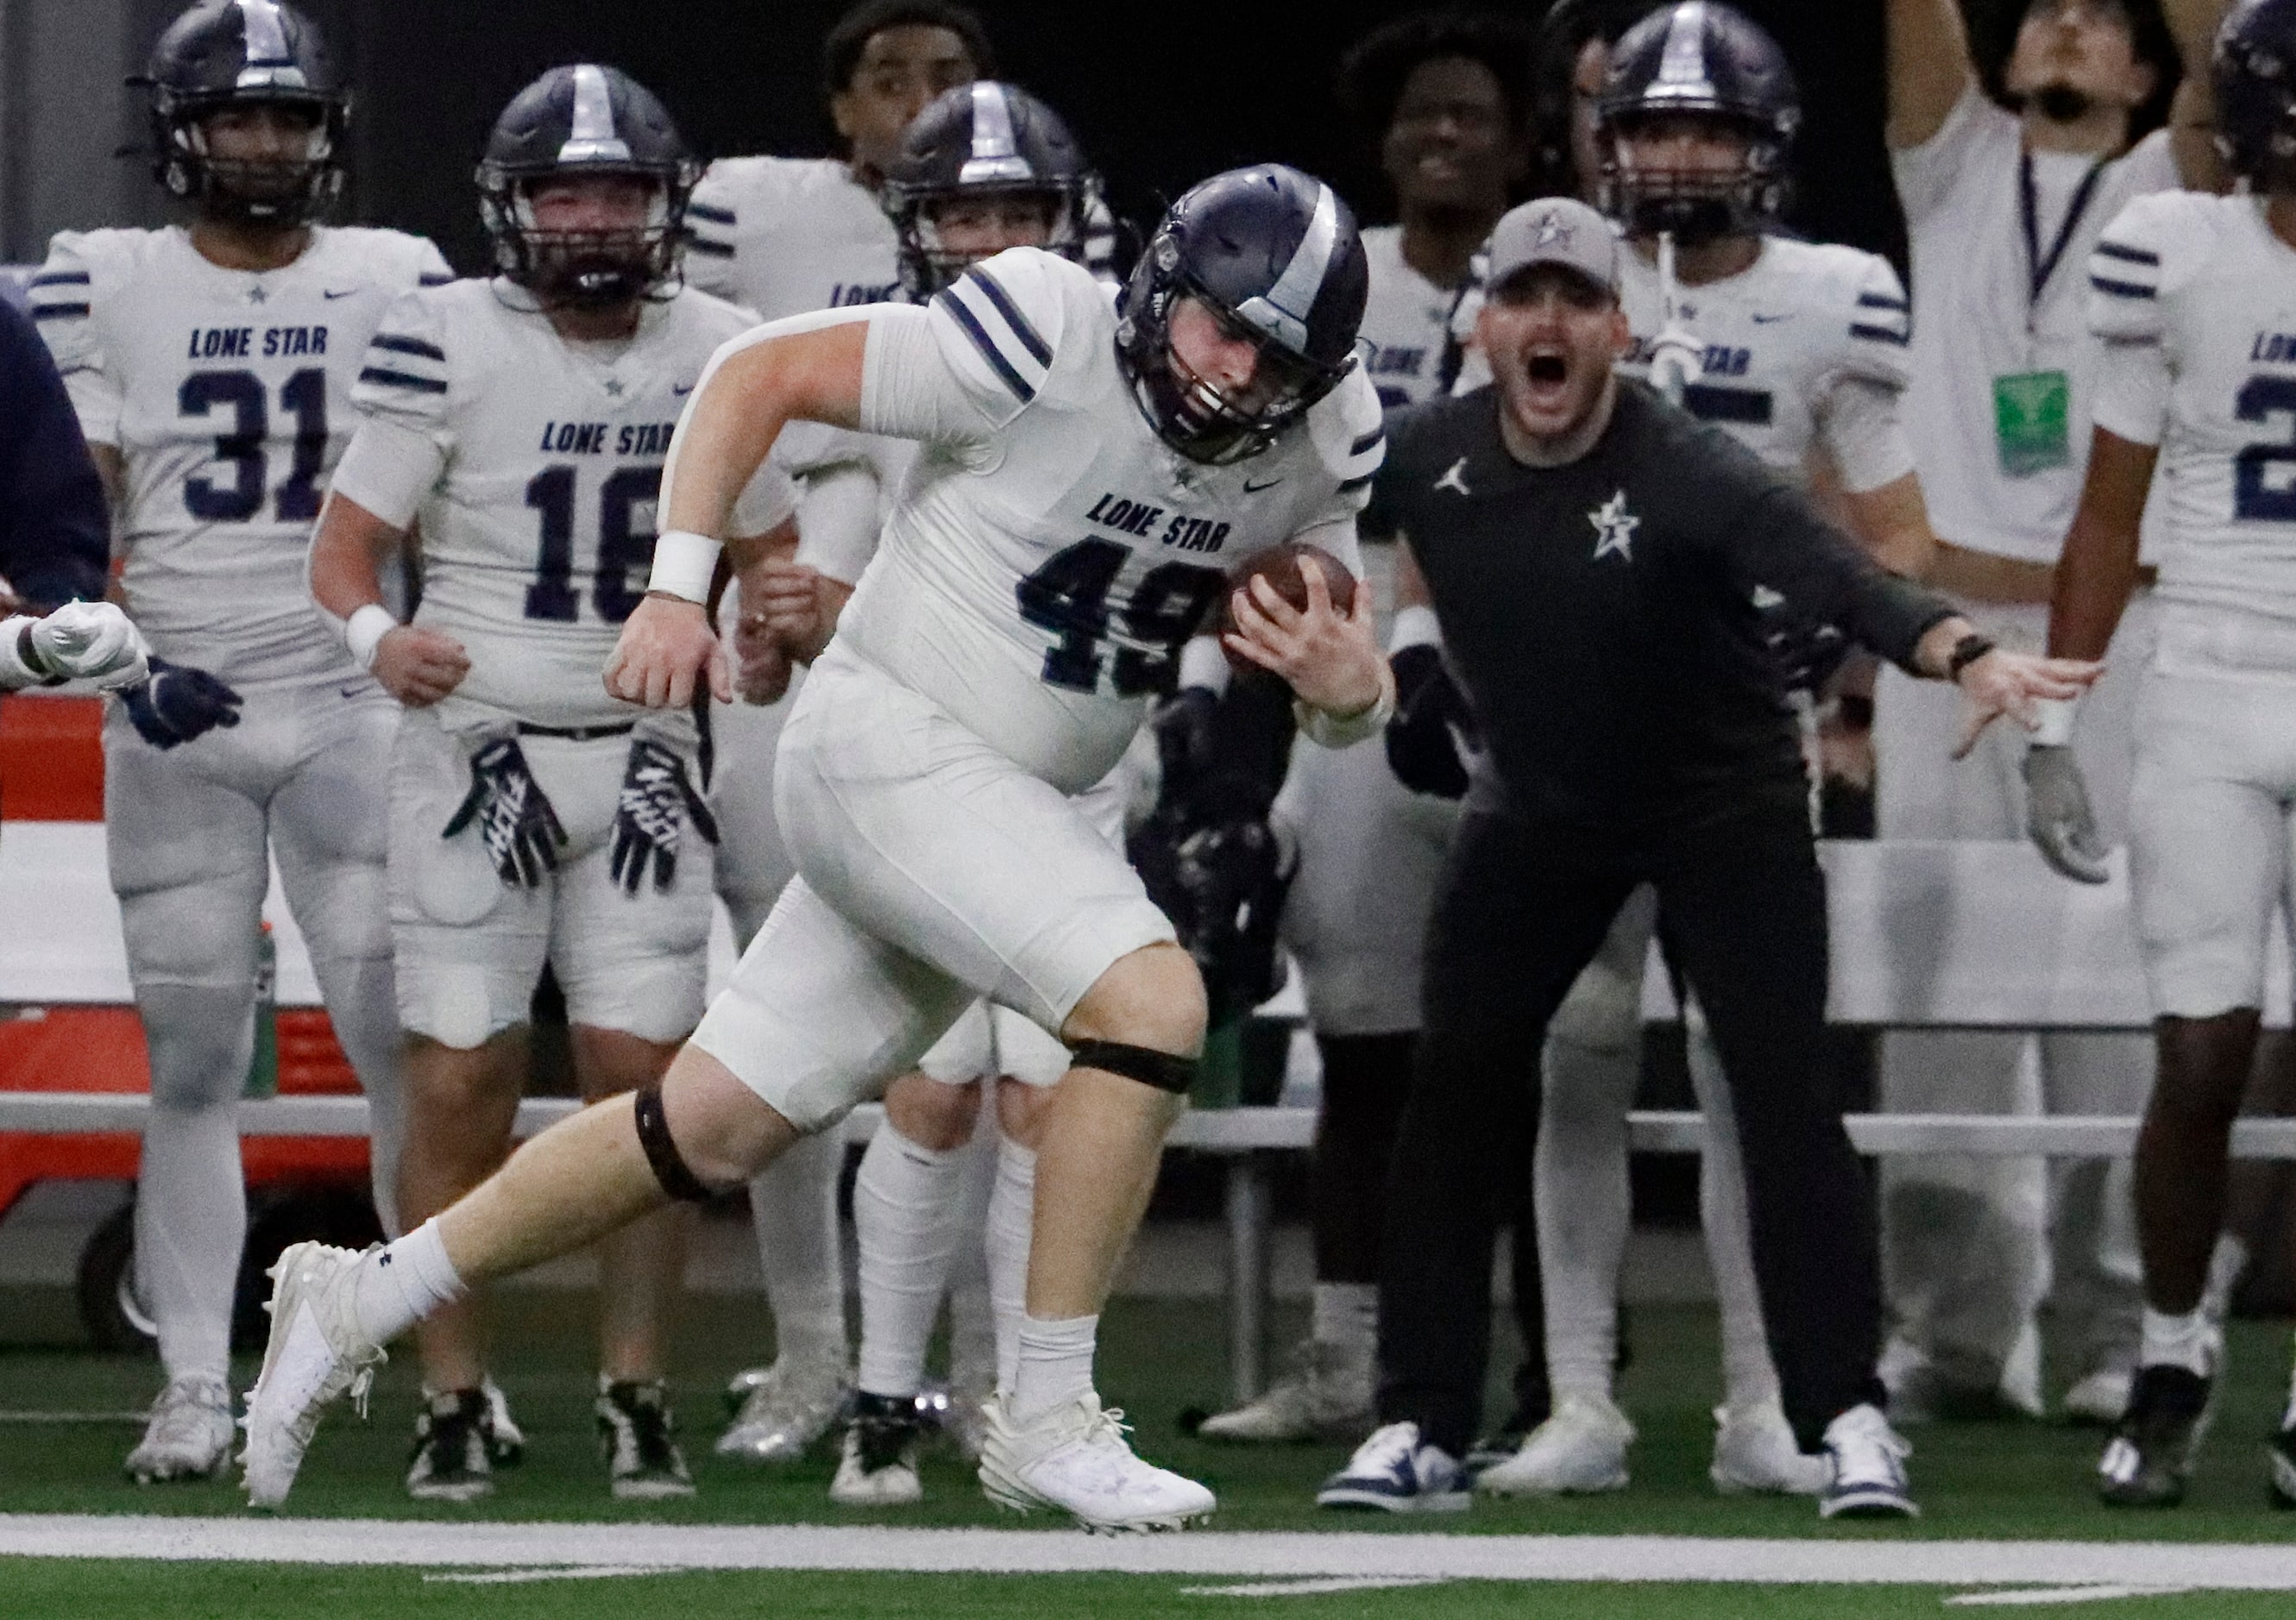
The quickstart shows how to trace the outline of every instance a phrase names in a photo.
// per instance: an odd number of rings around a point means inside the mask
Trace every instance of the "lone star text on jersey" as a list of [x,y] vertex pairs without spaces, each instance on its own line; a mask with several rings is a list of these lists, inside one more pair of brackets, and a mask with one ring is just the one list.
[[1595,560],[1614,553],[1628,562],[1632,562],[1631,545],[1634,533],[1641,520],[1627,511],[1625,492],[1620,488],[1603,505],[1586,514],[1598,535],[1593,556]]

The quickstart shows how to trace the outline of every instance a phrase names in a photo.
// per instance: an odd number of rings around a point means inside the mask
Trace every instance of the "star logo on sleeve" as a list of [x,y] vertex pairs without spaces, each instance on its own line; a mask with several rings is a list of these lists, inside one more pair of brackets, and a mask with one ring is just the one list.
[[1627,511],[1625,492],[1620,488],[1603,505],[1586,514],[1598,535],[1592,559],[1598,561],[1606,556],[1614,554],[1632,563],[1631,544],[1641,520]]

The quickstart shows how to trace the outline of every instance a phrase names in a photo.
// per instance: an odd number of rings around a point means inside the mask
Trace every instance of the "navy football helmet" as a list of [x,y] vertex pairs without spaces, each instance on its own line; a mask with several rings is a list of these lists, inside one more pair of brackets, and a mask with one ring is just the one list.
[[[670,282],[676,271],[686,205],[701,169],[660,100],[616,67],[586,64],[553,68],[515,96],[496,122],[477,172],[481,216],[500,274],[549,304],[608,306],[652,294]],[[591,174],[632,176],[653,183],[653,195],[644,225],[630,232],[543,230],[535,221],[529,192],[538,182]]]
[[[275,0],[203,0],[178,16],[156,42],[145,73],[128,82],[146,91],[155,176],[172,195],[226,217],[265,225],[294,225],[308,219],[340,192],[340,159],[350,109],[350,95],[316,25],[299,12]],[[303,156],[283,161],[225,160],[210,154],[204,122],[217,110],[256,105],[283,106],[308,119],[311,133]]]
[[1048,105],[1014,86],[984,79],[947,90],[925,107],[904,131],[900,151],[886,175],[886,204],[900,235],[899,266],[904,288],[914,301],[923,302],[957,278],[977,256],[951,250],[939,240],[937,210],[954,198],[1021,198],[1040,202],[1046,216],[1046,249],[1080,262],[1091,217],[1100,197],[1100,182],[1067,126]]
[[[1183,455],[1205,464],[1230,462],[1259,453],[1341,381],[1353,364],[1368,283],[1367,262],[1352,213],[1327,185],[1290,167],[1268,164],[1224,172],[1192,188],[1169,208],[1133,272],[1119,302],[1118,354],[1142,409],[1160,436]],[[1184,299],[1196,299],[1233,335],[1252,343],[1259,357],[1254,377],[1243,389],[1232,393],[1190,371],[1171,350],[1172,309]]]
[[2229,168],[2259,192],[2296,187],[2296,0],[2243,0],[2222,22],[2214,47],[2213,70],[2217,143]]
[[[1681,0],[1632,27],[1613,46],[1597,112],[1597,142],[1603,154],[1602,201],[1604,211],[1635,234],[1670,232],[1685,244],[1765,229],[1784,213],[1790,184],[1786,157],[1801,119],[1797,87],[1788,60],[1773,39],[1745,15],[1718,0]],[[1744,161],[1734,172],[1636,165],[1621,151],[1621,138],[1659,119],[1684,114],[1714,119],[1742,134],[1747,143]]]

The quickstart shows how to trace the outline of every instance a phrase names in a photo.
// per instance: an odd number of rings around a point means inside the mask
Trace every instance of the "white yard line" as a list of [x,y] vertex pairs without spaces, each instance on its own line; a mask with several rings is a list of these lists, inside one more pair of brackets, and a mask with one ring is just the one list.
[[1178,1590],[1183,1596],[1276,1597],[1428,1586],[1443,1583],[1440,1577],[1417,1576],[1404,1577],[1345,1576],[1302,1580],[1185,1587]]
[[1144,1537],[1091,1537],[1071,1530],[927,1529],[843,1526],[480,1522],[138,1516],[0,1515],[0,1555],[474,1569],[558,1566],[980,1573],[1111,1572],[1267,1579],[1333,1577],[1932,1585],[1968,1588],[2136,1586],[2296,1591],[2296,1545],[2193,1544],[2133,1542],[1952,1542],[1333,1533],[1202,1533]]
[[2195,1590],[2187,1586],[2113,1584],[2082,1585],[1964,1593],[1945,1599],[1948,1606],[2025,1607],[2046,1606],[2176,1595]]
[[476,1572],[427,1573],[422,1577],[424,1582],[489,1585],[568,1579],[588,1579],[658,1575],[685,1573],[680,1566],[594,1565],[591,1566],[564,1566]]

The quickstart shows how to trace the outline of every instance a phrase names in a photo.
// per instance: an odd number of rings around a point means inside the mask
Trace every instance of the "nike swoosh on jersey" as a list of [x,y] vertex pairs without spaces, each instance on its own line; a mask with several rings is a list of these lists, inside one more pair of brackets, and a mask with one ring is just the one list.
[[1275,487],[1283,482],[1282,479],[1278,478],[1260,484],[1254,484],[1247,479],[1243,486],[1243,492],[1248,495],[1263,491]]
[[354,288],[347,290],[323,290],[323,299],[332,301],[357,295],[360,289]]
[[1787,311],[1774,314],[1754,313],[1751,316],[1753,323],[1759,324],[1774,323],[1792,319],[1796,312]]
[[672,391],[674,397],[682,397],[691,394],[698,384],[694,383],[691,383],[684,385],[673,385]]

